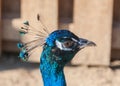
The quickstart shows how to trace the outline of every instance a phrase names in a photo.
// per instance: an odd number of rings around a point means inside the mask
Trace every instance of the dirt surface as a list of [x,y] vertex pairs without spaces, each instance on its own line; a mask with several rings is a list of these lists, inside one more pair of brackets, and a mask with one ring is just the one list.
[[[119,62],[115,62],[112,67],[94,66],[95,67],[89,66],[91,67],[85,66],[66,66],[65,68],[65,72],[67,84],[67,86],[120,86],[120,64]],[[39,70],[39,63],[29,63],[21,62],[17,59],[13,59],[16,58],[17,58],[17,56],[5,55],[5,57],[4,55],[0,61],[0,86],[43,86],[42,80],[41,77]]]

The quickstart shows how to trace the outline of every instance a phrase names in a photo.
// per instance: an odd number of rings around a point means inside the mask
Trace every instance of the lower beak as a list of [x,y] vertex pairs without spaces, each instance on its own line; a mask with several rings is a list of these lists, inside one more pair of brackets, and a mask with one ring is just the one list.
[[95,46],[97,45],[93,42],[86,39],[84,39],[80,38],[78,43],[79,45],[79,47],[80,49],[86,47],[91,46]]

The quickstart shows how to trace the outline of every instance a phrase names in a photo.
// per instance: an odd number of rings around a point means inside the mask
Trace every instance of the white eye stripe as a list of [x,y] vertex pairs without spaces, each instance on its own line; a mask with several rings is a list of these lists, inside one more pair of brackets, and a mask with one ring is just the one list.
[[63,46],[62,48],[62,43],[57,40],[55,42],[57,47],[62,50]]
[[74,42],[78,42],[79,41],[73,38],[71,38]]
[[72,49],[71,48],[67,48],[62,44],[64,43],[62,43],[57,40],[55,42],[57,47],[61,50],[68,51],[72,51]]

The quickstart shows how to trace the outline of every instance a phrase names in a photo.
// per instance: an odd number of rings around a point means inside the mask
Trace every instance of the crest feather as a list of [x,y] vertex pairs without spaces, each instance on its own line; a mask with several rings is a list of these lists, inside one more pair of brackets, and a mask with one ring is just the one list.
[[32,37],[31,36],[32,40],[31,41],[25,42],[22,41],[17,44],[17,46],[20,50],[19,58],[24,61],[27,61],[30,56],[35,49],[39,46],[41,46],[45,44],[45,41],[47,37],[49,34],[49,32],[46,27],[39,18],[38,21],[39,21],[41,26],[42,26],[43,32],[39,29],[34,28],[34,27],[29,24],[29,21],[25,21],[22,26],[19,30],[19,32],[20,36],[25,37],[23,36],[31,35]]

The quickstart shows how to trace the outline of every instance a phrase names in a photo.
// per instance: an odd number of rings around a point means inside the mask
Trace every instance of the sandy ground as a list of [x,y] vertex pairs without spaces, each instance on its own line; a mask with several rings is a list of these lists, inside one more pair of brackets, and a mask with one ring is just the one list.
[[[80,66],[66,66],[65,68],[65,72],[67,84],[67,86],[120,86],[120,64],[118,61],[117,64],[111,67],[99,67],[95,66],[94,67]],[[0,86],[43,86],[42,80],[41,77],[39,70],[39,63],[26,63],[18,61],[18,59],[13,59],[17,57],[15,56],[8,55],[3,58],[5,59],[0,60]]]

